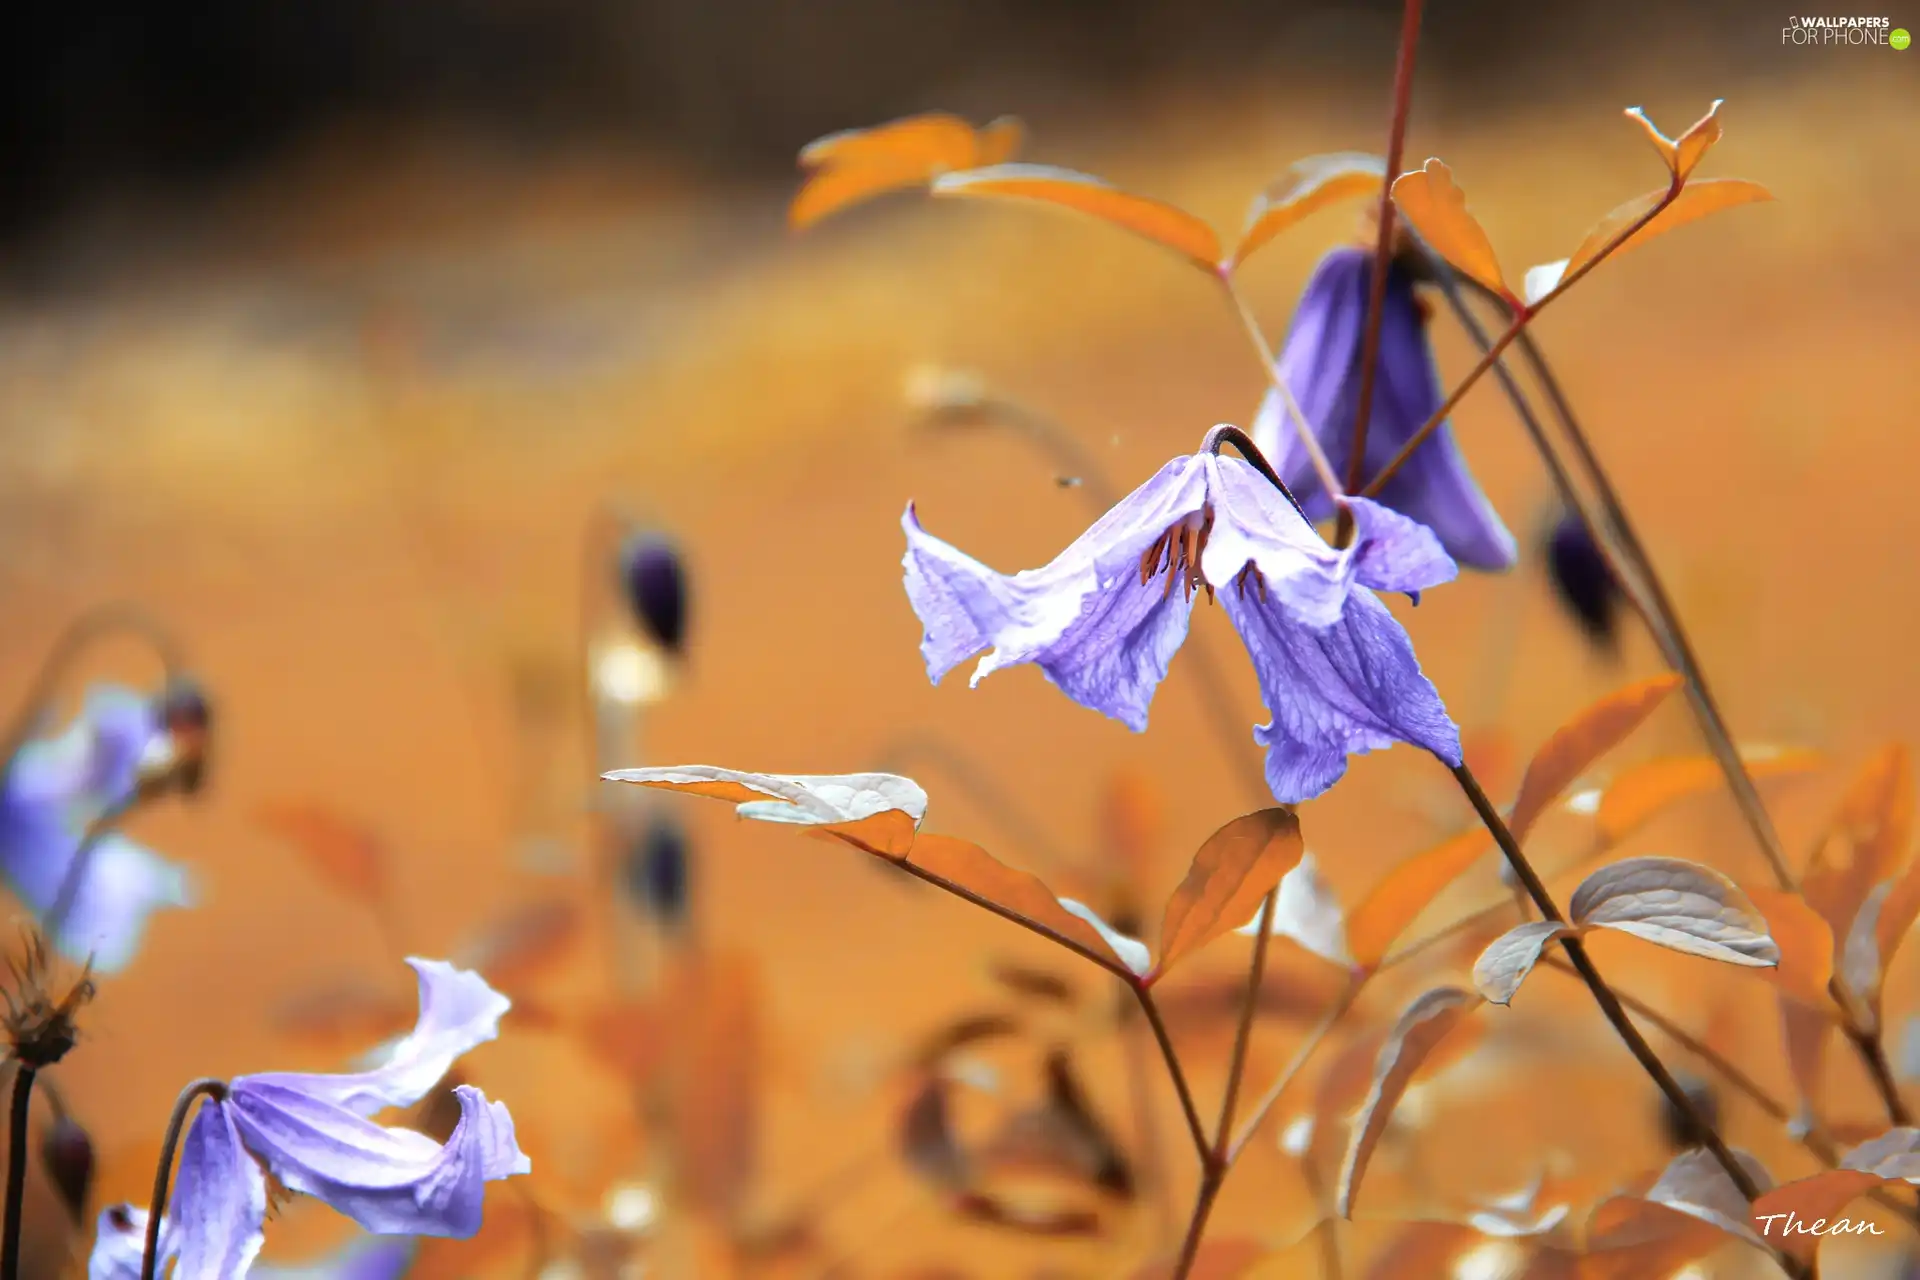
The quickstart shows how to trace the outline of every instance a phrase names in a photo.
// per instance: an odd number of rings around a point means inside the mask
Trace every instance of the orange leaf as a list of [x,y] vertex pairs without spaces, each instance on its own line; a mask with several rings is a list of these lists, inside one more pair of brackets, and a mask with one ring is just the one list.
[[1001,863],[978,845],[956,838],[937,835],[921,835],[905,860],[979,901],[1000,908],[1072,944],[1095,961],[1122,975],[1133,971],[1092,923],[1062,906],[1061,901],[1039,878]]
[[1342,153],[1308,157],[1292,164],[1285,179],[1254,199],[1241,240],[1224,264],[1230,271],[1284,230],[1317,211],[1341,200],[1377,196],[1384,184],[1384,163],[1380,158],[1362,153]]
[[1508,824],[1516,841],[1523,841],[1538,817],[1570,784],[1634,730],[1682,683],[1679,676],[1665,675],[1633,683],[1593,703],[1556,731],[1534,755],[1525,773]]
[[1449,167],[1434,157],[1421,169],[1400,175],[1391,186],[1395,206],[1427,243],[1458,270],[1506,298],[1512,298],[1486,233],[1466,207],[1464,194],[1455,184]]
[[1812,1231],[1791,1232],[1771,1229],[1778,1224],[1766,1220],[1793,1213],[1804,1227],[1838,1214],[1855,1200],[1888,1181],[1899,1183],[1900,1179],[1887,1179],[1875,1173],[1861,1169],[1841,1168],[1824,1170],[1812,1176],[1783,1185],[1765,1193],[1752,1204],[1751,1216],[1771,1244],[1803,1262],[1811,1261],[1823,1236]]
[[788,221],[793,230],[804,230],[834,213],[884,194],[924,186],[937,172],[914,158],[895,158],[865,163],[833,167],[809,178],[789,206]]
[[1348,918],[1349,948],[1357,967],[1367,971],[1377,967],[1400,934],[1429,906],[1435,897],[1476,862],[1488,848],[1492,838],[1477,826],[1402,863],[1378,883]]
[[334,888],[365,904],[380,906],[386,887],[386,852],[379,838],[362,825],[320,805],[295,802],[276,802],[261,806],[255,817],[264,828],[294,846]]
[[926,166],[929,174],[937,168],[966,168],[976,163],[976,136],[974,128],[962,118],[947,112],[929,112],[866,128],[847,130],[823,136],[806,145],[799,153],[799,164],[809,170],[844,164],[868,164],[910,160]]
[[1299,861],[1304,850],[1296,814],[1284,808],[1270,808],[1236,818],[1211,835],[1195,855],[1189,872],[1166,904],[1160,935],[1161,956],[1152,978],[1157,981],[1179,959],[1244,923],[1261,909],[1262,900]]
[[732,1218],[751,1187],[757,1148],[760,1033],[760,982],[753,957],[740,954],[710,955],[682,973],[673,993],[674,1081],[675,1104],[671,1110],[675,1132],[676,1175],[694,1205],[720,1218]]
[[1847,938],[1860,907],[1876,884],[1892,876],[1907,854],[1913,838],[1915,815],[1915,792],[1910,757],[1905,747],[1895,743],[1879,752],[1863,766],[1848,789],[1822,843],[1811,858],[1803,878],[1803,897],[1827,920],[1837,940]]
[[[1723,178],[1689,183],[1660,212],[1611,252],[1614,257],[1664,233],[1722,209],[1774,198],[1763,185],[1743,179]],[[1589,231],[1563,269],[1563,274],[1570,274],[1598,256],[1620,234],[1667,199],[1668,191],[1664,188],[1627,201],[1606,215]]]
[[800,152],[800,165],[814,170],[789,208],[789,222],[793,228],[802,229],[841,209],[887,192],[925,185],[942,173],[1002,162],[1018,150],[1024,129],[1013,117],[1000,118],[978,131],[958,116],[937,112],[897,120],[872,128],[844,131],[815,140]]
[[1834,948],[1831,931],[1826,921],[1799,895],[1766,888],[1748,888],[1744,891],[1764,917],[1780,955],[1778,966],[1763,974],[1786,995],[1812,1006],[1825,1008],[1829,1003],[1828,988],[1832,976]]
[[[1718,762],[1708,756],[1658,759],[1629,768],[1615,777],[1601,795],[1596,821],[1604,841],[1615,844],[1681,799],[1722,787],[1725,779]],[[1756,781],[1811,771],[1820,761],[1817,752],[1788,750],[1743,758],[1748,772]]]
[[[1272,1249],[1258,1241],[1243,1239],[1204,1241],[1199,1247],[1187,1275],[1193,1280],[1236,1280],[1269,1255]],[[1170,1280],[1176,1269],[1176,1259],[1162,1259],[1148,1264],[1131,1273],[1130,1280]]]
[[1006,164],[943,175],[932,184],[935,196],[999,197],[1039,201],[1086,213],[1180,253],[1210,273],[1216,272],[1221,250],[1217,235],[1209,225],[1193,215],[1170,204],[1118,190],[1090,175],[1049,166]]
[[1820,1098],[1824,1077],[1826,1053],[1833,1024],[1827,1012],[1782,995],[1778,1002],[1787,1065],[1802,1104],[1802,1114],[1812,1116]]
[[1395,1108],[1424,1060],[1480,1002],[1479,997],[1455,988],[1440,988],[1423,993],[1399,1018],[1382,1047],[1375,1065],[1371,1087],[1353,1126],[1340,1177],[1337,1196],[1337,1213],[1350,1220],[1357,1191],[1373,1152]]
[[1653,124],[1639,107],[1629,108],[1623,113],[1641,127],[1671,173],[1683,183],[1706,153],[1723,135],[1716,115],[1725,100],[1715,99],[1706,114],[1687,129],[1677,141],[1669,138]]

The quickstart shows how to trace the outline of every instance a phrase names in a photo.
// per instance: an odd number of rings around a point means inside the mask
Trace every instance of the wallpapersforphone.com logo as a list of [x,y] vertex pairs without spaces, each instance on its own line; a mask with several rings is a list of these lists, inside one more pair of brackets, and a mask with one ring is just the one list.
[[1795,16],[1788,17],[1788,25],[1782,29],[1782,44],[1800,46],[1881,46],[1901,50],[1907,49],[1912,39],[1906,29],[1893,27],[1890,19],[1882,17],[1844,16]]

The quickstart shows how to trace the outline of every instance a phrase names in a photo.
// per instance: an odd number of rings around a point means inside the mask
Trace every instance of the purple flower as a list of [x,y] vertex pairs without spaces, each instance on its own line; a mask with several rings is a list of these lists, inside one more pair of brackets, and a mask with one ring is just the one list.
[[[412,1265],[418,1252],[417,1238],[409,1236],[368,1236],[353,1240],[329,1256],[307,1265],[292,1267],[254,1265],[244,1273],[248,1280],[400,1280]],[[104,1210],[99,1217],[95,1243],[89,1264],[88,1280],[139,1280],[149,1211],[123,1203]],[[174,1257],[173,1226],[163,1222],[160,1247],[162,1264],[155,1273],[164,1273],[164,1259]]]
[[1584,521],[1575,513],[1566,514],[1556,523],[1547,541],[1547,562],[1550,579],[1557,595],[1593,643],[1610,650],[1616,643],[1617,610],[1624,594],[1608,560],[1595,543]]
[[90,826],[134,800],[144,771],[166,763],[172,740],[155,705],[128,689],[103,685],[90,691],[80,715],[62,734],[23,745],[0,777],[0,874],[24,905],[44,920],[67,889],[68,901],[52,942],[63,954],[80,961],[91,957],[95,971],[112,974],[131,962],[149,914],[157,908],[190,906],[193,892],[187,872],[120,835],[108,834],[95,841],[77,881],[69,888],[68,879]]
[[1120,502],[1047,566],[1005,577],[922,530],[911,504],[904,515],[906,591],[925,629],[922,653],[935,683],[962,660],[987,648],[972,683],[1003,667],[1032,662],[1068,696],[1141,732],[1151,698],[1186,635],[1196,590],[1217,597],[1247,646],[1272,720],[1253,734],[1267,750],[1266,776],[1275,798],[1289,804],[1321,794],[1344,774],[1347,756],[1409,741],[1456,765],[1460,760],[1459,733],[1418,664],[1406,633],[1368,588],[1412,594],[1455,577],[1456,568],[1429,530],[1370,501],[1351,499],[1357,538],[1346,551],[1334,550],[1251,465],[1205,452],[1177,458]]
[[645,632],[669,653],[679,654],[683,645],[688,617],[687,575],[679,555],[672,545],[656,535],[634,535],[623,545],[620,555],[620,573],[630,611]]
[[[1305,288],[1276,366],[1337,475],[1344,480],[1349,466],[1372,265],[1371,250],[1341,247],[1324,256]],[[1515,541],[1474,481],[1447,425],[1442,424],[1381,489],[1379,502],[1431,528],[1449,554],[1462,565],[1484,571],[1510,568],[1518,557]],[[1390,269],[1385,293],[1366,454],[1365,476],[1377,474],[1442,404],[1443,396],[1422,313],[1407,268],[1397,262]],[[1268,391],[1250,434],[1315,520],[1333,515],[1332,503],[1317,478],[1298,431],[1277,391]]]
[[421,1010],[416,1027],[374,1069],[350,1074],[260,1074],[234,1078],[220,1097],[204,1102],[185,1138],[166,1237],[179,1262],[174,1280],[221,1280],[244,1275],[261,1246],[268,1172],[286,1189],[319,1198],[372,1233],[466,1237],[479,1230],[485,1183],[530,1171],[506,1108],[470,1086],[456,1086],[460,1121],[444,1145],[414,1130],[384,1127],[370,1118],[385,1108],[411,1106],[428,1093],[462,1053],[494,1037],[510,1002],[477,975],[438,961],[409,959],[419,979]]

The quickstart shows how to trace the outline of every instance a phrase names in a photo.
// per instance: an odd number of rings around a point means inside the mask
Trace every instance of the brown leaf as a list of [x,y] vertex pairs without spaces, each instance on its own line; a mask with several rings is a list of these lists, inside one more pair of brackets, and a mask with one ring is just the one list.
[[1250,913],[1258,912],[1264,899],[1301,860],[1303,845],[1296,815],[1286,808],[1269,808],[1236,818],[1210,836],[1195,855],[1188,873],[1167,902],[1160,931],[1161,956],[1150,980],[1157,981],[1179,960],[1242,924]]
[[1711,1255],[1726,1243],[1725,1233],[1696,1216],[1634,1196],[1618,1196],[1598,1206],[1589,1220],[1587,1249],[1578,1272],[1582,1280],[1644,1280],[1648,1277],[1671,1277],[1682,1267]]
[[1915,817],[1915,793],[1910,757],[1905,747],[1896,743],[1885,748],[1866,763],[1852,781],[1827,832],[1809,862],[1802,883],[1803,896],[1829,924],[1837,941],[1846,940],[1855,918],[1872,887],[1896,874],[1912,843]]
[[318,804],[287,801],[264,804],[255,813],[260,826],[293,846],[329,884],[342,893],[368,906],[381,906],[387,886],[387,855],[383,842],[361,823]]
[[1400,175],[1392,184],[1392,197],[1397,208],[1424,240],[1456,269],[1504,297],[1512,298],[1485,230],[1467,209],[1464,194],[1455,184],[1449,167],[1434,157],[1421,169]]
[[[1256,1240],[1242,1239],[1206,1240],[1200,1245],[1188,1274],[1189,1280],[1235,1280],[1249,1271],[1272,1252],[1270,1247]],[[1129,1280],[1171,1280],[1175,1273],[1178,1258],[1162,1258],[1149,1263],[1130,1273]]]
[[1492,840],[1484,830],[1477,826],[1400,864],[1376,885],[1350,915],[1348,922],[1348,946],[1359,969],[1372,970],[1383,960],[1397,938],[1428,907],[1436,896],[1468,869],[1489,849]]
[[1287,176],[1254,199],[1241,240],[1224,264],[1230,271],[1287,228],[1323,208],[1343,200],[1378,196],[1384,184],[1385,168],[1382,158],[1362,153],[1339,153],[1306,157],[1290,166]]
[[1355,1119],[1339,1180],[1336,1208],[1341,1217],[1351,1219],[1358,1188],[1374,1149],[1421,1063],[1480,1001],[1478,997],[1456,988],[1440,988],[1424,993],[1400,1016],[1380,1050],[1367,1097]]
[[929,1075],[918,1086],[901,1115],[898,1140],[901,1152],[909,1168],[936,1187],[958,1192],[971,1184],[973,1177],[971,1162],[954,1132],[949,1105],[950,1082],[937,1075]]
[[1833,1022],[1827,1011],[1787,997],[1783,994],[1778,1001],[1783,1043],[1789,1069],[1801,1102],[1801,1114],[1806,1117],[1814,1116],[1821,1095],[1824,1078],[1825,1058]]
[[[1602,218],[1588,232],[1569,259],[1533,268],[1527,274],[1526,290],[1528,305],[1536,305],[1563,280],[1606,252],[1615,257],[1669,231],[1725,208],[1773,199],[1770,191],[1759,183],[1740,179],[1725,178],[1691,182],[1672,198],[1667,187],[1649,192],[1621,204]],[[1625,240],[1608,251],[1608,246],[1628,228],[1655,210],[1659,210]]]
[[1515,840],[1523,842],[1535,821],[1560,794],[1601,757],[1627,737],[1683,682],[1678,676],[1666,675],[1630,684],[1589,705],[1559,729],[1535,753],[1526,770],[1508,824]]
[[1892,1180],[1869,1170],[1845,1167],[1827,1170],[1770,1190],[1752,1205],[1751,1217],[1767,1243],[1805,1263],[1813,1261],[1831,1216],[1836,1216],[1854,1201]]
[[555,898],[527,904],[497,919],[457,953],[456,964],[480,972],[492,985],[505,989],[519,986],[536,979],[564,959],[578,941],[583,918],[582,910],[570,900]]
[[1554,939],[1572,932],[1560,923],[1548,921],[1531,921],[1509,930],[1482,952],[1473,969],[1475,986],[1484,998],[1497,1005],[1509,1005],[1513,997],[1538,960],[1543,948]]
[[[1596,822],[1604,841],[1616,844],[1680,800],[1724,787],[1724,775],[1718,762],[1709,756],[1657,759],[1631,767],[1617,775],[1601,794]],[[1788,750],[1742,755],[1748,772],[1756,781],[1811,772],[1821,762],[1818,753],[1801,750]]]
[[1738,886],[1714,869],[1677,859],[1647,857],[1623,860],[1594,872],[1575,890],[1568,913],[1576,927],[1617,929],[1678,952],[1749,967],[1778,965],[1781,950],[1767,932],[1767,922]]
[[882,856],[897,857],[905,855],[928,806],[926,793],[914,780],[893,774],[793,775],[744,772],[705,765],[621,769],[602,774],[604,779],[734,801],[738,816],[752,820],[797,824],[840,837]]
[[[957,838],[924,834],[914,842],[909,860],[916,867],[964,891],[968,896],[1001,907],[1065,940],[1117,973],[1143,973],[1121,957],[1109,940],[1086,917],[1067,908],[1042,881],[1028,873],[1004,865],[979,846]],[[1137,954],[1128,958],[1139,963]]]
[[[1675,1156],[1643,1198],[1647,1201],[1693,1217],[1743,1241],[1763,1249],[1768,1246],[1756,1232],[1750,1216],[1752,1207],[1711,1153],[1703,1149],[1694,1149]],[[1773,1185],[1770,1176],[1754,1156],[1736,1150],[1734,1156],[1763,1193]]]
[[1117,190],[1091,175],[1048,166],[1019,164],[1005,164],[943,175],[931,187],[935,196],[994,197],[1032,200],[1086,213],[1177,252],[1210,273],[1216,272],[1221,250],[1218,237],[1208,224],[1186,211],[1160,201]]
[[1047,1096],[1038,1108],[1015,1114],[976,1154],[984,1169],[995,1173],[1011,1169],[1038,1169],[1060,1172],[1126,1200],[1133,1197],[1135,1186],[1131,1165],[1106,1125],[1095,1115],[1064,1049],[1054,1049],[1046,1062]]
[[697,1209],[731,1221],[752,1187],[758,1143],[758,1112],[761,1023],[759,974],[753,956],[720,953],[703,955],[699,963],[680,971],[673,996],[674,1079],[672,1116],[679,1183]]
[[1798,895],[1758,886],[1745,891],[1766,921],[1768,933],[1774,940],[1781,956],[1778,965],[1765,975],[1784,994],[1809,1005],[1825,1008],[1830,1004],[1828,989],[1832,975],[1834,948],[1829,925]]

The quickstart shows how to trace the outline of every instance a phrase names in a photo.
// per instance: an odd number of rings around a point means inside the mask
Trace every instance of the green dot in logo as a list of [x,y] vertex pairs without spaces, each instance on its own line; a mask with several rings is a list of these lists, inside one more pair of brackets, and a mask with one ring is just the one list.
[[1889,33],[1889,42],[1895,50],[1906,50],[1912,41],[1909,32],[1903,28],[1896,28]]

